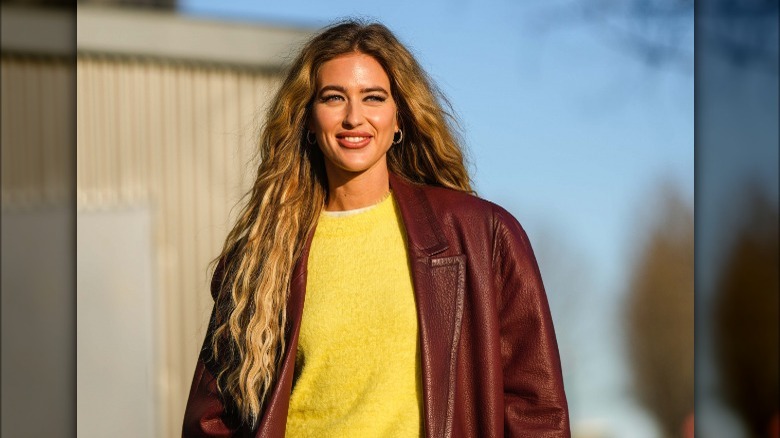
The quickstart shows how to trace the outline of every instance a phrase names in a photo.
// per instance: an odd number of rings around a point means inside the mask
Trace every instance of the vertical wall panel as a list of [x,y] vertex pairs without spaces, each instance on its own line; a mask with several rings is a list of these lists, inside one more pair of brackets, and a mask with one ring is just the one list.
[[[209,197],[201,195],[210,191],[209,144],[208,88],[208,74],[206,68],[199,68],[193,76],[192,90],[193,106],[193,119],[192,123],[193,133],[193,178],[192,187],[195,195],[192,213],[195,220],[193,236],[194,254],[206,254],[212,250],[212,237],[213,231],[211,221],[210,207],[212,203]],[[210,295],[200,294],[192,300],[196,314],[205,315],[199,320],[195,320],[194,333],[200,333],[205,326],[211,300]],[[191,279],[198,284],[207,280],[205,273]],[[200,261],[196,256],[193,260],[196,267]]]
[[0,145],[2,145],[2,149],[0,149],[0,165],[2,168],[0,174],[0,178],[2,178],[2,198],[4,202],[9,199],[12,194],[11,188],[14,180],[13,176],[14,168],[7,164],[11,161],[12,149],[10,146],[14,140],[12,136],[13,130],[6,128],[14,124],[14,118],[15,108],[12,104],[11,78],[13,74],[13,63],[9,60],[3,58],[0,64],[0,94],[3,98],[1,100],[0,117],[2,117],[2,129],[0,129]]
[[254,177],[254,164],[248,165],[257,143],[258,126],[257,109],[268,97],[277,78],[261,72],[224,67],[136,59],[106,58],[82,54],[78,59],[77,91],[79,98],[77,123],[78,135],[78,164],[77,195],[79,211],[125,208],[134,205],[151,205],[156,261],[156,334],[159,436],[178,436],[193,370],[202,341],[212,303],[208,288],[208,264],[219,252],[230,225],[239,209],[236,205]]
[[[77,205],[86,205],[89,203],[88,194],[89,189],[86,169],[90,166],[89,160],[95,156],[86,153],[86,145],[94,143],[92,139],[89,126],[86,122],[88,107],[91,98],[88,87],[78,86],[76,88],[76,160],[77,164],[76,169],[76,199]],[[76,70],[76,83],[81,84],[90,83],[89,70],[88,66],[82,65]]]
[[67,60],[55,57],[27,57],[16,55],[3,55],[0,61],[2,72],[0,83],[3,99],[2,116],[2,209],[22,209],[36,205],[69,202],[67,188],[72,185],[73,169],[70,164],[73,156],[74,144],[72,121],[67,115],[72,114],[74,95],[71,95],[73,67]]
[[2,342],[2,417],[0,436],[57,436],[74,429],[73,380],[76,370],[73,359],[74,323],[75,273],[71,264],[74,245],[72,206],[73,158],[75,145],[72,126],[75,95],[71,94],[74,65],[62,55],[24,54],[11,44],[16,33],[6,33],[6,15],[9,11],[3,2],[3,40],[0,58],[0,88],[2,107],[0,113],[0,158],[2,225],[2,325],[3,333],[13,334]]

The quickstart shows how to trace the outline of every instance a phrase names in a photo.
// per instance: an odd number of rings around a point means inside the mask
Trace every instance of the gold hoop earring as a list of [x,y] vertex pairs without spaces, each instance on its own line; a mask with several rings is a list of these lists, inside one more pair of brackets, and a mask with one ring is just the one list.
[[[393,139],[392,144],[396,145],[401,143],[403,139],[403,133],[401,129],[400,129],[395,133]],[[398,134],[397,140],[396,141],[396,136],[395,134]]]
[[311,135],[315,133],[311,132],[313,131],[307,130],[306,139],[307,143],[311,145],[314,145],[316,142],[316,137],[312,137]]

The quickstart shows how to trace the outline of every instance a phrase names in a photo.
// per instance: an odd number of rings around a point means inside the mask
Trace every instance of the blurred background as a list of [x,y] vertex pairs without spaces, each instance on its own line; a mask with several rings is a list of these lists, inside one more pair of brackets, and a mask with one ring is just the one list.
[[288,63],[306,38],[338,18],[353,16],[382,21],[405,43],[448,97],[458,115],[477,193],[513,212],[528,232],[541,268],[556,327],[574,437],[690,437],[697,437],[777,437],[778,401],[778,1],[713,1],[697,3],[696,20],[692,0],[493,1],[367,2],[185,1],[81,1],[75,11],[56,1],[3,1],[2,6],[2,436],[107,436],[177,436],[211,305],[208,263],[217,255],[241,200],[254,176],[253,152],[267,104]]

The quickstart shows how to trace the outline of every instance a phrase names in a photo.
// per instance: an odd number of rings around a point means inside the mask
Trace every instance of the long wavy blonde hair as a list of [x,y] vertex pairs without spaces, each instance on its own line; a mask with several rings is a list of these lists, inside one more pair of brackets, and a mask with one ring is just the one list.
[[306,143],[306,128],[315,94],[318,70],[324,63],[341,55],[357,52],[372,56],[382,65],[390,80],[392,95],[397,104],[399,123],[403,130],[403,141],[389,149],[387,162],[390,171],[412,182],[440,186],[471,193],[470,181],[456,131],[456,126],[449,104],[411,54],[384,25],[375,23],[365,24],[358,21],[346,21],[330,26],[309,41],[294,61],[271,104],[259,143],[257,176],[235,225],[227,237],[217,264],[212,285],[215,302],[210,341],[210,362],[215,369],[219,390],[226,405],[238,421],[256,427],[261,414],[263,405],[273,386],[285,349],[286,308],[292,271],[326,201],[328,187],[321,150]]

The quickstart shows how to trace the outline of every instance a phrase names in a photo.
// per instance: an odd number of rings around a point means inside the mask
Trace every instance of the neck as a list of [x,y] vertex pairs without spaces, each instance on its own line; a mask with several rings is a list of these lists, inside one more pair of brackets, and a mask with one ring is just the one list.
[[332,175],[328,172],[329,193],[325,210],[330,211],[347,211],[371,206],[381,201],[389,191],[389,175],[386,167],[375,171],[349,175]]

